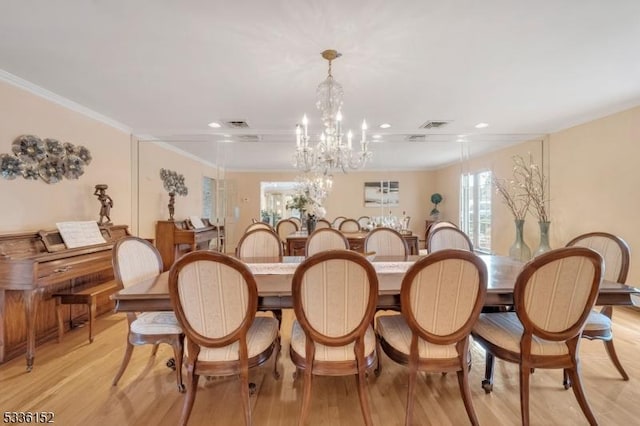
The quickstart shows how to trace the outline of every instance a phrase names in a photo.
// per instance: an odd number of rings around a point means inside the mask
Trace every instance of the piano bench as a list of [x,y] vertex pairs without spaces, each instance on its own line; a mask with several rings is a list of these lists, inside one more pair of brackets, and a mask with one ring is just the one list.
[[61,342],[64,332],[63,311],[62,313],[63,305],[70,304],[85,304],[88,308],[89,336],[89,342],[92,343],[94,339],[94,324],[96,313],[96,301],[98,296],[105,295],[109,295],[116,292],[119,288],[117,281],[113,280],[99,285],[85,288],[75,291],[56,293],[52,295],[56,300],[56,310],[58,326],[58,342]]

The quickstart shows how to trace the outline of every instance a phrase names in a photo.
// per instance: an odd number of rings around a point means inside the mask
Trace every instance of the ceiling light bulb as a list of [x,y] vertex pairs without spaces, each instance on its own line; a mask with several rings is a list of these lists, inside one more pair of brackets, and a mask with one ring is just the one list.
[[209,127],[214,128],[219,128],[222,126],[218,123],[216,122],[212,122],[208,124]]
[[477,124],[476,123],[475,128],[481,129],[479,128],[485,128],[489,126],[489,124],[487,123],[482,122]]
[[391,124],[387,123],[383,123],[379,125],[380,128],[385,129],[390,128],[391,126]]

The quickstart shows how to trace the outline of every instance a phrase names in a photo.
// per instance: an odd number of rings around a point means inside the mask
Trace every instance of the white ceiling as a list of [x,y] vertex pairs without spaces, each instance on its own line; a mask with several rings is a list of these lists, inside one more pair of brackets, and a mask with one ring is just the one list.
[[[225,164],[229,169],[291,169],[295,125],[306,111],[311,122],[310,133],[320,132],[319,115],[315,109],[315,88],[326,77],[327,67],[319,52],[334,48],[344,55],[333,63],[333,77],[344,86],[344,126],[356,129],[365,117],[373,133],[382,134],[381,143],[371,143],[374,156],[369,169],[426,169],[457,161],[461,153],[460,134],[468,140],[471,154],[527,140],[640,104],[640,0],[442,1],[420,0],[319,1],[291,0],[249,1],[71,0],[60,2],[25,0],[5,3],[0,8],[0,70],[30,82],[127,126],[135,135],[149,135],[175,144],[213,163]],[[209,129],[207,122],[244,119],[251,128],[243,130]],[[428,120],[451,121],[446,127],[431,131],[418,128]],[[428,134],[425,142],[406,142],[408,134]],[[259,142],[238,142],[239,134],[260,136]],[[491,124],[486,130],[473,128],[479,121]],[[393,124],[389,130],[376,129],[384,121]]]

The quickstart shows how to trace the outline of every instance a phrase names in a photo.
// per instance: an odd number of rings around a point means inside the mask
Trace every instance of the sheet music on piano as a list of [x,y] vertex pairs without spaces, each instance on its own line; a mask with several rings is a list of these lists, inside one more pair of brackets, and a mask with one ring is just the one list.
[[205,225],[199,216],[189,216],[189,220],[190,220],[194,228],[198,229],[199,228],[203,228],[206,226]]
[[75,248],[99,244],[105,244],[106,242],[99,229],[96,221],[73,221],[69,222],[63,222],[55,223],[67,248]]

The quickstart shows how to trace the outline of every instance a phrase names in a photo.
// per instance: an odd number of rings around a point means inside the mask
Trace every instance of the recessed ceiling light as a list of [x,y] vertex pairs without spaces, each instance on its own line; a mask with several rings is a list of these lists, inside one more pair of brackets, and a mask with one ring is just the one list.
[[208,124],[209,127],[214,128],[220,128],[221,126],[222,125],[216,122],[212,122]]
[[374,139],[378,140],[382,138],[382,136],[378,134],[374,134],[373,136],[373,140]]
[[485,128],[489,126],[489,124],[487,123],[482,122],[477,124],[476,123],[475,128],[481,129],[479,128]]
[[224,143],[232,143],[233,141],[234,140],[226,139],[221,139],[223,140],[219,140],[219,142]]
[[391,124],[387,123],[381,123],[379,127],[383,129],[386,129],[391,127]]

